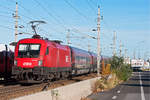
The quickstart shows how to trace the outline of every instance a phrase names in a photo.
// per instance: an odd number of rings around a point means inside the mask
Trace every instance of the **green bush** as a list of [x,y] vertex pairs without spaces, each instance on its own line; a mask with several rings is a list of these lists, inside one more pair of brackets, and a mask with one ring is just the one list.
[[111,61],[111,65],[112,71],[116,74],[119,79],[125,81],[131,76],[132,70],[130,65],[129,64],[125,64],[124,61],[123,57],[121,57],[113,56],[112,60]]

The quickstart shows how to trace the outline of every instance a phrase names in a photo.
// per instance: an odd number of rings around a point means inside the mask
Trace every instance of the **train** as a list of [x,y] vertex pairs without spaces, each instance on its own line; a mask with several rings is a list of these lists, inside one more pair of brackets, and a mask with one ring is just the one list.
[[36,82],[41,82],[49,80],[64,78],[69,78],[70,76],[77,75],[94,72],[97,70],[97,56],[95,53],[84,50],[70,46],[61,44],[61,41],[56,40],[52,40],[44,39],[38,35],[34,35],[32,38],[28,38],[20,40],[18,42],[15,48],[14,59],[14,65],[12,68],[12,76],[17,80],[21,81],[25,81],[29,83]]
[[2,80],[6,79],[5,80],[9,78],[11,78],[12,67],[14,63],[14,52],[13,47],[5,44],[0,44],[0,79],[4,79]]

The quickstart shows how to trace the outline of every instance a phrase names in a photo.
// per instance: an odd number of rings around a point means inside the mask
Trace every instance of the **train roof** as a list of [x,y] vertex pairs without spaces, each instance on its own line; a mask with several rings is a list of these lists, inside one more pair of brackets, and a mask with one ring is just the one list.
[[35,40],[40,41],[42,41],[45,42],[43,41],[48,42],[53,42],[59,44],[64,43],[62,41],[58,40],[50,40],[47,38],[44,39],[44,38],[38,36],[34,36],[31,38],[26,38],[19,40],[19,42],[22,41],[29,40],[33,40],[37,41]]
[[101,58],[104,59],[108,59],[113,58],[105,55],[101,55]]
[[75,47],[69,46],[72,50],[83,52],[89,53],[88,52],[88,51],[81,49]]
[[71,49],[72,50],[77,54],[84,54],[88,55],[86,54],[91,55],[97,57],[97,54],[96,54],[92,52],[91,52],[81,49],[75,47],[69,46]]

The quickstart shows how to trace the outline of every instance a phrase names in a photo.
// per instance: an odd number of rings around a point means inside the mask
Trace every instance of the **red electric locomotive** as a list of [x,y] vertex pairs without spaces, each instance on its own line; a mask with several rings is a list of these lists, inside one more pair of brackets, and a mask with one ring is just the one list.
[[14,60],[13,62],[14,58],[14,55],[13,50],[12,52],[8,46],[4,44],[0,44],[0,78],[4,78],[5,79],[10,77],[11,76],[11,72],[13,64]]
[[38,81],[41,81],[48,80],[56,78],[65,78],[73,74],[77,74],[86,73],[92,71],[94,71],[96,67],[96,60],[95,62],[96,55],[93,53],[92,53],[79,49],[60,44],[60,41],[54,41],[46,40],[36,36],[32,37],[34,38],[24,39],[19,41],[15,49],[15,58],[14,65],[12,69],[13,78],[14,77],[16,78],[14,79],[25,80],[29,82],[34,81],[40,82]]
[[71,71],[71,52],[69,47],[68,46],[60,45],[59,41],[52,41],[46,40],[39,38],[33,38],[29,39],[24,39],[19,41],[15,49],[15,58],[14,65],[15,65],[12,70],[13,75],[17,77],[16,78],[23,80],[29,80],[27,81],[33,80],[38,81],[42,81],[46,79],[51,79],[55,77],[59,78],[63,75],[61,74],[69,75],[69,74]]

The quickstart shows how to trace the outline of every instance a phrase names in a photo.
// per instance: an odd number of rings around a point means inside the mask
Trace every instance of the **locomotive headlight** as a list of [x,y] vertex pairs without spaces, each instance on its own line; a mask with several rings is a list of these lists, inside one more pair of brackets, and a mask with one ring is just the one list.
[[17,66],[17,60],[14,60],[14,65]]
[[39,62],[38,60],[38,66],[41,66],[43,62],[42,61],[41,59]]

